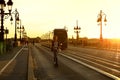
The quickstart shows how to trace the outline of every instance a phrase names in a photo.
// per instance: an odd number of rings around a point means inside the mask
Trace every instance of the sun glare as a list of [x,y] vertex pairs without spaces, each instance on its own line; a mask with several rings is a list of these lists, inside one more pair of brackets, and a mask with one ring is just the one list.
[[[119,17],[120,11],[118,11],[120,6],[119,4],[120,2],[119,0],[98,0],[100,1],[93,0],[89,1],[91,0],[58,0],[59,1],[53,0],[51,1],[47,0],[43,1],[39,0],[32,1],[24,0],[26,1],[21,0],[17,0],[14,2],[15,4],[13,7],[13,11],[14,11],[16,7],[20,14],[20,18],[22,21],[22,25],[24,25],[26,30],[26,31],[30,37],[41,36],[42,34],[42,33],[51,31],[51,29],[58,28],[64,28],[65,25],[68,29],[68,36],[71,38],[73,35],[75,39],[76,38],[76,34],[74,32],[74,28],[76,25],[76,20],[78,20],[78,26],[82,27],[81,28],[80,33],[80,37],[97,38],[101,37],[100,36],[100,26],[97,25],[97,17],[101,10],[106,14],[107,24],[105,27],[103,22],[103,30],[102,32],[103,38],[116,38],[120,39],[120,25],[119,20],[120,22],[120,15]],[[14,37],[14,25],[11,26],[13,27],[8,27],[8,28],[10,32],[8,36],[9,37]],[[9,26],[8,22],[5,22],[6,25],[4,26]],[[22,8],[21,6],[22,3]],[[69,1],[69,3],[67,2]],[[32,8],[31,6],[32,4]],[[28,2],[30,3],[27,3]]]

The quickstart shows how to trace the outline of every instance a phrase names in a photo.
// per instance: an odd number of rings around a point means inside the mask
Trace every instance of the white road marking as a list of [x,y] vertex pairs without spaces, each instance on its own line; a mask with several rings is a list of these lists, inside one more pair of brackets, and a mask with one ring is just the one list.
[[120,80],[120,78],[113,75],[102,70],[94,67],[85,63],[81,61],[71,57],[63,54],[59,54],[74,61],[84,65],[92,69],[96,70],[96,71],[106,75],[107,76],[112,78],[116,80]]
[[23,48],[23,50],[28,50],[28,48]]
[[13,58],[0,70],[0,76],[2,73],[12,62],[18,55],[22,50],[22,49],[25,47],[21,48]]

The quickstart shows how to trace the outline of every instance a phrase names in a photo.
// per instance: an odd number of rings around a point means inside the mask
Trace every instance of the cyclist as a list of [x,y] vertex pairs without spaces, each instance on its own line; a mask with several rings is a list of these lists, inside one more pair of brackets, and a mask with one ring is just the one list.
[[52,44],[53,48],[54,56],[54,62],[55,66],[58,66],[58,61],[57,57],[59,46],[58,37],[56,36],[54,36]]

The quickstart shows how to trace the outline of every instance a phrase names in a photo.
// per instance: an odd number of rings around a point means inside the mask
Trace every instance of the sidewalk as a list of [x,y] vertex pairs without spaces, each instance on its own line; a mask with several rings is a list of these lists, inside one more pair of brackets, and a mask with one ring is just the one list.
[[[26,51],[26,49],[28,53],[26,57],[28,58],[26,58],[27,60],[27,80],[36,80],[34,76],[34,71],[33,73],[34,69],[34,65],[31,53],[31,49],[29,44],[28,46],[26,46],[21,50]],[[19,47],[15,47],[10,51],[2,55],[0,55],[0,74],[1,72],[4,67],[5,65],[6,67],[6,65],[17,53],[23,46],[17,46]],[[21,58],[23,62],[23,60],[22,58],[24,57]],[[25,51],[24,55],[26,53]],[[21,68],[18,70],[19,71]],[[21,70],[24,71],[26,70]],[[17,63],[16,65],[18,65]],[[18,54],[18,56],[19,56],[19,55]],[[20,59],[20,58],[19,57],[19,59]],[[26,61],[25,60],[25,62],[26,62]],[[23,66],[22,65],[22,67],[23,67]],[[16,66],[16,68],[17,68],[17,67]],[[14,69],[15,69],[15,68],[14,67]],[[19,72],[19,74],[20,74],[20,73]],[[17,75],[17,74],[16,73],[16,75]]]
[[0,55],[0,71],[13,57],[22,47],[23,46],[21,46],[17,47],[14,47],[12,50],[7,52],[7,53]]

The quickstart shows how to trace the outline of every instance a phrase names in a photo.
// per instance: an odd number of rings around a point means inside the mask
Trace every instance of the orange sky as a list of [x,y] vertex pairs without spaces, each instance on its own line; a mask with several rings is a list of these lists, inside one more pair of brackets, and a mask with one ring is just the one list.
[[[73,34],[74,38],[76,35],[74,32],[73,28],[76,26],[76,20],[78,20],[78,24],[81,28],[80,35],[80,37],[97,38],[99,38],[99,28],[100,28],[97,24],[97,16],[101,9],[107,16],[107,26],[104,26],[103,24],[103,37],[106,38],[120,38],[120,16],[120,10],[119,12],[120,4],[119,6],[120,1],[118,0],[13,0],[14,4],[13,5],[13,11],[17,8],[20,14],[20,18],[22,21],[22,25],[24,25],[27,32],[27,35],[30,37],[36,37],[53,30],[55,28],[64,28],[65,25],[68,29],[68,34],[70,38]],[[10,21],[9,20],[5,20],[4,22],[4,26],[8,28],[10,33],[9,33],[8,37],[14,37],[14,24],[12,25],[10,25]],[[6,11],[7,13],[7,8]],[[19,38],[19,33],[18,36]],[[7,0],[6,1],[7,3]]]

